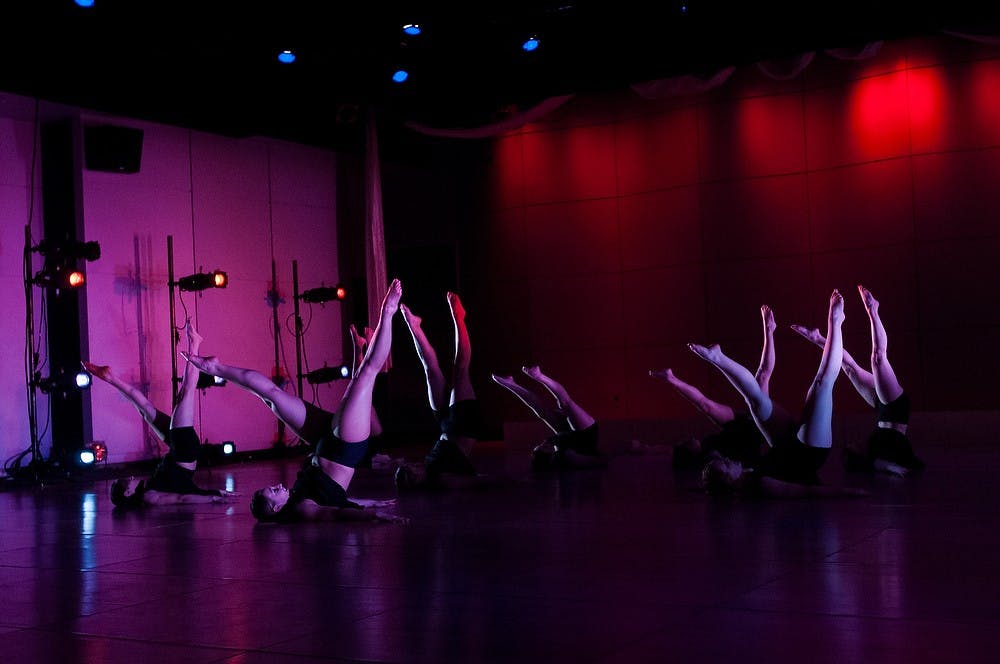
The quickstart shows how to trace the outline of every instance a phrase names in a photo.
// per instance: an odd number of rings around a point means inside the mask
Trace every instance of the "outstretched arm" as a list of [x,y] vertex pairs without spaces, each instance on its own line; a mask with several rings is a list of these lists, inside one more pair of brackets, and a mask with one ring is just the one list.
[[833,498],[852,498],[870,496],[868,491],[851,487],[842,487],[819,485],[805,485],[782,481],[766,476],[761,478],[760,485],[763,494],[769,498],[784,499]]
[[876,458],[873,463],[873,467],[877,471],[886,473],[901,477],[905,477],[909,471],[907,468],[882,458]]
[[149,505],[199,504],[218,503],[230,503],[235,502],[235,498],[240,497],[239,493],[220,490],[217,494],[183,494],[168,492],[164,492],[153,490],[147,490],[143,495],[143,501]]
[[326,521],[371,522],[402,523],[408,523],[409,519],[377,508],[357,508],[322,506],[311,500],[305,500],[298,504],[295,509],[298,520],[315,522]]

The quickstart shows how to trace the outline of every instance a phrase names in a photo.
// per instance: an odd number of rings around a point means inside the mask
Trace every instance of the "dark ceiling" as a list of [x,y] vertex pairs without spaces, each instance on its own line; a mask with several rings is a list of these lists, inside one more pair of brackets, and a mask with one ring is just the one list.
[[[900,2],[752,2],[593,0],[542,2],[470,0],[464,3],[314,0],[158,0],[96,0],[94,8],[81,9],[71,0],[29,0],[5,16],[5,35],[0,41],[0,90],[105,112],[234,136],[262,135],[325,147],[344,148],[357,137],[356,117],[371,105],[389,123],[411,120],[442,127],[475,126],[496,119],[503,108],[528,106],[550,95],[616,89],[636,82],[786,56],[809,50],[858,45],[874,40],[939,33],[942,29],[994,24],[995,1],[936,5]],[[519,37],[530,32],[538,34],[544,45],[532,55],[519,52]],[[412,79],[403,87],[388,81],[396,63],[409,63]],[[277,51],[288,46],[297,50],[299,61],[287,67],[276,62]],[[426,29],[421,37],[405,39],[400,25],[417,21]]]

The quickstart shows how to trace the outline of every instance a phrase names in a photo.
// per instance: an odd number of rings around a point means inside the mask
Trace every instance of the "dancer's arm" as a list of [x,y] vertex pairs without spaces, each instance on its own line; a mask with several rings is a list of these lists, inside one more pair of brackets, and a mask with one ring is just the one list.
[[843,487],[819,485],[806,485],[782,481],[765,476],[760,478],[760,488],[763,495],[770,498],[785,499],[820,498],[844,498],[865,497],[871,495],[868,491],[851,487]]
[[194,504],[225,503],[231,503],[242,494],[231,492],[220,490],[218,494],[182,494],[170,492],[164,492],[153,490],[147,490],[143,495],[143,500],[146,504],[153,505]]
[[904,467],[882,458],[876,458],[873,463],[873,467],[877,471],[883,472],[901,477],[905,477],[909,471]]
[[314,522],[329,521],[376,522],[397,523],[407,523],[410,519],[375,508],[358,508],[323,506],[311,500],[306,499],[295,506],[295,513],[297,520]]

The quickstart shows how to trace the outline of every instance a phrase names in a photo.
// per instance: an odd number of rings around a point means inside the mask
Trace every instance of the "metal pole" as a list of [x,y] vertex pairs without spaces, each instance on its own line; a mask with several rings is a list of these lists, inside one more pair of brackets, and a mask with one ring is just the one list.
[[[278,314],[278,301],[279,303],[275,260],[272,257],[272,279],[271,286],[270,303],[272,307],[272,318],[274,337],[274,367],[272,379],[276,384],[280,384],[281,378],[280,351],[280,326]],[[284,436],[285,432],[285,423],[278,417],[276,439],[274,442],[274,447],[283,447],[285,444]]]
[[299,300],[299,287],[297,261],[293,260],[292,268],[293,270],[293,293],[295,328],[296,352],[296,370],[298,395],[301,399],[303,392],[302,355],[302,323],[300,315]]
[[175,315],[174,292],[175,287],[174,272],[173,245],[172,236],[168,234],[167,239],[169,310],[169,315],[171,351],[171,373],[172,405],[176,403],[178,390],[177,367],[177,339],[175,333]]

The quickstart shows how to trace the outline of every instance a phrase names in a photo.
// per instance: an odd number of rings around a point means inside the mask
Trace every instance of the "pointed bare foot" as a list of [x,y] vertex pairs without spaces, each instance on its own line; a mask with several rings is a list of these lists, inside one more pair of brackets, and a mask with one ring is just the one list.
[[699,344],[689,343],[688,348],[698,356],[714,364],[719,362],[722,358],[722,352],[719,344],[713,344],[707,347]]
[[835,288],[830,297],[829,321],[838,323],[842,323],[845,318],[843,296]]
[[859,283],[857,287],[858,288],[859,294],[869,315],[874,315],[878,313],[879,303],[874,297],[871,292]]
[[202,372],[215,376],[219,375],[218,371],[221,364],[216,356],[200,356],[180,351],[181,356],[188,362],[194,366]]
[[359,333],[355,325],[351,324],[349,328],[352,340],[356,349],[363,350],[368,342],[368,339],[367,339]]
[[543,375],[538,365],[534,365],[532,366],[526,366],[522,367],[522,372],[535,380],[539,380]]
[[789,327],[798,334],[809,341],[822,348],[825,346],[825,336],[816,328],[807,328],[804,326],[794,324]]
[[768,331],[772,332],[777,328],[773,311],[768,305],[761,305],[761,314],[764,326]]
[[413,313],[407,305],[404,304],[400,306],[406,326],[412,331],[416,328],[421,328],[422,318]]
[[204,339],[195,329],[189,318],[185,324],[185,330],[188,346],[188,351],[193,354],[198,354],[202,343]]
[[493,381],[502,386],[509,388],[513,387],[517,385],[516,381],[514,380],[512,376],[503,376],[495,374],[490,374]]
[[81,364],[85,370],[93,376],[105,381],[110,381],[112,374],[110,367],[103,365],[98,365],[85,361],[81,361]]
[[675,380],[675,376],[670,368],[665,368],[663,369],[652,369],[648,372],[650,376],[655,377],[671,382]]
[[452,312],[454,319],[458,320],[466,318],[466,311],[458,295],[452,292],[447,292],[447,300]]
[[382,305],[382,316],[387,319],[394,315],[399,310],[402,293],[402,287],[400,279],[393,279],[389,286]]

